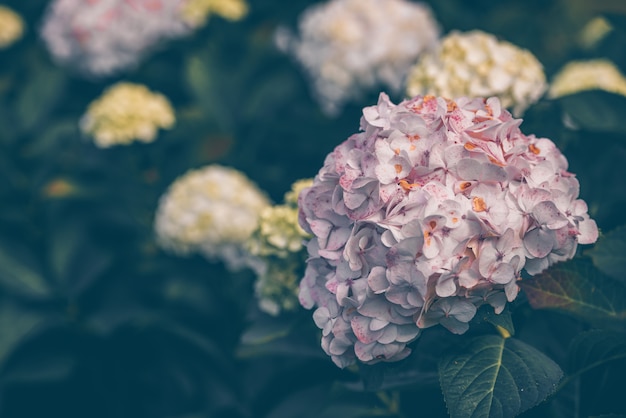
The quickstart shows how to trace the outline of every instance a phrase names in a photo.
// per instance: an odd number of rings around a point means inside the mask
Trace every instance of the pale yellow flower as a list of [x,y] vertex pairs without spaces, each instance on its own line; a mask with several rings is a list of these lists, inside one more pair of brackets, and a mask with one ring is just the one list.
[[292,253],[296,253],[303,248],[302,241],[309,236],[300,226],[298,220],[298,212],[297,201],[299,193],[304,189],[312,185],[312,179],[296,181],[292,186],[291,190],[285,194],[285,204],[268,207],[261,212],[259,218],[259,225],[253,237],[248,244],[248,249],[252,255],[265,257],[270,256],[287,257]]
[[588,90],[598,89],[626,96],[626,79],[616,66],[611,61],[604,59],[595,59],[597,60],[579,61],[573,61],[565,65],[553,79],[549,92],[549,97],[556,98]]
[[454,99],[458,97],[498,97],[504,107],[511,108],[516,115],[521,115],[527,107],[538,100],[546,90],[546,79],[542,66],[532,53],[507,42],[498,40],[495,36],[479,31],[472,31],[467,33],[453,32],[444,38],[436,53],[424,55],[412,69],[407,80],[407,95],[412,96],[429,94]]
[[211,15],[215,14],[229,20],[234,21],[242,19],[248,13],[248,6],[245,0],[189,0],[182,6],[182,14],[184,19],[194,26],[201,26],[205,24]]
[[295,182],[291,185],[291,190],[286,193],[284,197],[285,204],[291,205],[295,207],[298,203],[298,197],[300,193],[304,189],[313,186],[313,179],[309,178],[310,179],[302,179]]
[[0,49],[7,48],[22,37],[24,32],[24,22],[20,16],[10,8],[0,5]]
[[175,116],[173,108],[167,98],[161,94],[152,92],[146,86],[124,82],[120,82],[108,88],[101,97],[90,104],[87,111],[81,119],[80,124],[82,132],[93,137],[95,143],[98,147],[105,148],[115,145],[128,144],[134,141],[151,142],[156,138],[159,128],[167,129],[172,127],[175,122]]
[[211,259],[219,259],[224,261],[233,270],[253,265],[251,257],[246,258],[245,245],[259,224],[259,214],[270,205],[269,200],[248,177],[239,171],[218,165],[210,165],[202,168],[191,170],[176,180],[161,198],[155,217],[155,230],[159,246],[180,254],[198,252]]

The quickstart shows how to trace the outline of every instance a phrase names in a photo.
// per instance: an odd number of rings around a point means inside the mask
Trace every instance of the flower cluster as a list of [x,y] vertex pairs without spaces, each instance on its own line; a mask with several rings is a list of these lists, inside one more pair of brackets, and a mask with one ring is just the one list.
[[159,128],[171,128],[176,120],[173,108],[165,96],[152,92],[146,86],[124,82],[120,82],[108,88],[100,98],[91,103],[80,121],[80,126],[83,133],[92,136],[96,145],[102,148],[130,143],[136,140],[144,142],[152,142],[155,138]]
[[5,6],[0,5],[0,50],[8,47],[22,37],[24,30],[24,23],[21,17],[11,9]]
[[411,352],[407,344],[417,338],[421,329],[440,324],[454,333],[464,333],[480,305],[489,304],[500,314],[507,302],[516,299],[522,269],[533,276],[555,262],[573,257],[578,244],[594,243],[598,233],[595,222],[588,217],[586,203],[578,198],[579,184],[575,176],[567,171],[567,161],[551,140],[523,134],[519,128],[521,121],[502,108],[498,98],[480,99],[459,98],[455,101],[433,96],[419,96],[395,105],[382,93],[378,105],[364,108],[360,133],[354,134],[328,155],[312,186],[300,194],[300,225],[314,237],[308,242],[309,259],[299,294],[301,304],[307,308],[317,307],[312,317],[322,332],[322,347],[338,366],[344,367],[358,360],[368,363],[401,360]]
[[363,90],[382,83],[394,91],[399,91],[410,67],[424,50],[433,47],[438,38],[439,28],[426,4],[411,3],[405,0],[332,0],[326,3],[315,5],[306,10],[299,22],[299,38],[286,33],[281,33],[277,40],[279,47],[292,54],[301,64],[311,77],[314,89],[324,111],[330,114],[336,114],[345,102],[361,94]]
[[261,310],[276,316],[282,311],[295,309],[298,305],[298,284],[304,257],[303,241],[310,236],[299,226],[297,201],[299,193],[306,188],[312,185],[312,179],[298,181],[293,184],[291,191],[285,194],[284,204],[265,208],[261,213],[259,219],[259,225],[248,245],[248,249],[252,255],[263,261],[265,267],[258,271],[258,277],[254,287]]
[[412,96],[420,94],[431,94],[453,99],[459,97],[484,97],[497,96],[504,107],[513,109],[514,114],[521,115],[528,106],[536,102],[543,94],[547,86],[542,64],[531,53],[505,41],[499,41],[492,35],[479,31],[463,33],[455,31],[446,36],[435,53],[424,55],[411,70],[407,80],[407,95]]
[[193,28],[183,18],[181,14],[182,0],[55,0],[48,9],[42,28],[42,36],[53,58],[61,64],[69,66],[88,76],[98,77],[111,75],[135,66],[142,57],[162,41],[182,36],[191,32]]
[[248,254],[245,248],[247,242],[258,225],[259,214],[270,205],[268,198],[242,173],[234,169],[216,165],[210,165],[203,168],[190,171],[175,181],[161,198],[155,217],[155,229],[158,241],[161,247],[179,254],[198,252],[211,259],[220,259],[232,270],[255,266],[255,261]]
[[186,0],[183,5],[181,11],[183,18],[193,26],[198,27],[205,24],[211,15],[215,14],[229,20],[240,20],[248,13],[248,6],[245,0]]
[[574,61],[569,63],[557,73],[552,82],[548,93],[549,97],[556,98],[588,90],[598,89],[626,96],[626,78],[612,62],[604,59],[595,59],[597,60],[579,61]]

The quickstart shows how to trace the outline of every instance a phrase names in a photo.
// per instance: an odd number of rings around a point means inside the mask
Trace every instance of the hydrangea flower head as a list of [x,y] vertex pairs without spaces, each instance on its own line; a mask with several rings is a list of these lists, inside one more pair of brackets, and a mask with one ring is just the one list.
[[604,59],[595,59],[597,60],[579,61],[573,61],[565,65],[557,74],[552,81],[548,95],[552,98],[556,98],[588,90],[598,89],[626,96],[626,78],[615,65],[611,61]]
[[427,5],[403,0],[331,0],[325,3],[312,6],[305,11],[300,20],[298,37],[283,33],[278,40],[279,47],[292,54],[299,61],[311,78],[315,93],[326,113],[336,115],[346,101],[358,96],[365,90],[380,83],[395,91],[399,91],[410,66],[424,50],[433,47],[438,38],[439,29]]
[[277,315],[282,311],[295,309],[298,305],[298,280],[301,275],[301,269],[304,259],[304,240],[311,237],[299,226],[297,200],[301,191],[312,185],[312,179],[296,181],[292,186],[291,190],[285,194],[284,204],[268,207],[262,210],[259,219],[259,224],[247,246],[249,252],[263,262],[265,268],[257,270],[258,277],[255,286],[255,291],[261,310],[272,315]]
[[24,23],[21,17],[14,11],[6,6],[0,5],[0,49],[4,49],[7,48],[23,36],[24,30]]
[[191,170],[176,180],[161,198],[155,217],[155,230],[158,242],[161,247],[179,254],[200,253],[210,259],[219,259],[225,262],[228,268],[233,270],[254,266],[254,260],[248,256],[245,246],[258,225],[259,214],[270,205],[268,198],[259,190],[257,186],[242,173],[234,169],[217,165],[210,165],[203,168]]
[[463,33],[453,31],[443,39],[436,52],[424,55],[411,70],[407,80],[407,95],[412,96],[420,94],[430,94],[453,99],[459,97],[498,97],[503,107],[512,108],[515,115],[521,115],[527,107],[536,102],[546,90],[546,79],[542,66],[532,53],[507,42],[498,40],[495,36],[479,31]]
[[108,88],[100,98],[91,103],[80,121],[80,126],[83,133],[92,136],[96,145],[102,148],[118,145],[125,145],[134,141],[151,142],[155,139],[159,128],[167,129],[172,127],[175,121],[175,116],[173,108],[167,98],[161,94],[152,92],[143,85],[124,82],[120,82]]
[[42,28],[42,36],[53,58],[61,64],[69,66],[86,75],[98,77],[111,75],[134,66],[140,59],[160,42],[188,34],[193,29],[180,13],[184,0],[54,0],[47,11]]
[[523,134],[519,128],[521,121],[502,108],[499,98],[451,100],[433,96],[416,96],[395,106],[383,92],[377,105],[364,108],[359,132],[351,136],[328,155],[312,186],[300,193],[300,225],[314,237],[308,243],[309,260],[300,287],[299,300],[305,308],[316,308],[313,317],[322,334],[322,347],[338,366],[344,367],[358,360],[366,363],[401,360],[411,353],[408,344],[419,336],[421,330],[439,324],[456,334],[465,333],[479,306],[489,304],[498,313],[517,296],[522,270],[533,276],[555,262],[573,257],[578,244],[594,243],[598,234],[595,222],[588,217],[586,203],[578,198],[579,184],[575,176],[567,170],[567,161],[551,140]]

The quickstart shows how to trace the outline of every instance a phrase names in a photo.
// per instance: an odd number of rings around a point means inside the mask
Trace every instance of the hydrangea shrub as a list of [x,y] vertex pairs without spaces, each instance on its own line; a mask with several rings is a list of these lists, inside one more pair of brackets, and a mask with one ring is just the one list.
[[480,305],[489,304],[498,313],[517,296],[522,273],[537,274],[555,262],[572,258],[579,244],[593,243],[599,234],[595,222],[588,216],[586,203],[579,198],[579,182],[568,170],[567,160],[551,140],[521,133],[521,120],[513,118],[497,98],[481,99],[459,98],[455,101],[433,96],[416,96],[395,106],[383,92],[377,105],[364,108],[359,131],[329,153],[313,184],[299,195],[299,218],[301,226],[314,237],[308,242],[309,258],[298,296],[304,308],[316,308],[312,317],[322,332],[322,348],[342,368],[357,362],[399,361],[410,354],[409,343],[417,339],[423,329],[440,324],[457,335],[465,332]]

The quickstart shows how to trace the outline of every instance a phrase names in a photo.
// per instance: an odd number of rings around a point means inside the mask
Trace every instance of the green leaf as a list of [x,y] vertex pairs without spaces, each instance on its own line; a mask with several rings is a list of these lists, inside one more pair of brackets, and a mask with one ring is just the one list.
[[258,345],[267,343],[279,338],[287,336],[293,327],[294,323],[283,318],[276,318],[266,315],[262,315],[241,335],[241,343],[248,345]]
[[536,309],[552,309],[573,315],[603,327],[615,325],[622,326],[626,318],[626,286],[605,275],[594,267],[588,259],[578,259],[558,264],[540,274],[520,282],[520,286],[525,292],[532,307]]
[[3,301],[0,304],[0,363],[3,366],[7,358],[22,341],[26,335],[30,333],[33,329],[43,321],[43,316],[26,310],[22,310],[13,304]]
[[616,279],[626,282],[626,225],[617,228],[601,236],[594,248],[585,253],[591,257],[596,267],[606,274]]
[[14,243],[10,246],[8,243],[0,242],[0,285],[7,289],[22,295],[39,298],[47,296],[50,292],[48,285],[44,278],[34,266],[34,261],[26,249],[21,248]]
[[626,97],[616,94],[601,90],[591,90],[589,91],[583,91],[575,94],[564,96],[558,99],[567,115],[569,116],[575,125],[584,130],[601,132],[626,133],[626,124],[623,123],[626,118]]
[[73,297],[77,295],[95,281],[111,265],[112,256],[106,252],[95,247],[86,234],[85,226],[79,222],[64,222],[58,221],[50,235],[49,258],[54,275],[66,294]]
[[511,336],[515,335],[515,330],[513,322],[509,308],[506,306],[503,311],[499,314],[495,313],[493,308],[489,305],[485,305],[480,308],[475,318],[489,323],[496,327],[499,327],[507,331]]
[[615,360],[626,359],[626,334],[603,330],[591,330],[580,334],[572,341],[569,351],[569,372],[579,374],[583,373],[591,369]]
[[440,382],[451,418],[476,418],[481,417],[500,418],[513,417],[535,406],[547,398],[555,389],[563,374],[558,365],[539,351],[519,340],[492,335],[485,335],[471,340],[459,353],[445,356],[439,364]]
[[19,124],[23,130],[29,131],[35,128],[48,115],[52,108],[59,98],[63,91],[65,83],[65,77],[61,71],[53,67],[49,68],[39,68],[38,70],[23,88],[17,100],[16,107]]

